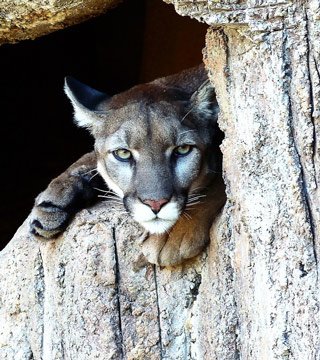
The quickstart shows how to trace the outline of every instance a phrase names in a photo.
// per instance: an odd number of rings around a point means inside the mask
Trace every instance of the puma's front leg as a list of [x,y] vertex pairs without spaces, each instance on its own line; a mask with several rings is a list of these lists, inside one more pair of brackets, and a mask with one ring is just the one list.
[[49,239],[54,237],[65,229],[73,215],[78,211],[96,198],[97,191],[93,188],[103,186],[103,182],[100,176],[96,172],[96,157],[93,151],[83,156],[63,173],[52,181],[49,185],[46,190],[39,194],[35,201],[35,204],[32,210],[31,215],[30,227],[33,234]]
[[172,228],[169,233],[158,235],[152,234],[142,243],[142,251],[149,262],[164,266],[176,265],[199,254],[205,247],[208,243],[210,238],[210,228],[214,219],[221,209],[225,202],[226,197],[224,189],[225,189],[222,179],[218,179],[212,185],[203,200],[192,208],[186,211],[182,214],[177,222]]

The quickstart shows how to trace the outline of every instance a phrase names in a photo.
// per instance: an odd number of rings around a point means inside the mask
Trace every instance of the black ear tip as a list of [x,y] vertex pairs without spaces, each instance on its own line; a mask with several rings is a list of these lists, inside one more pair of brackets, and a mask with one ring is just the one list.
[[71,76],[66,76],[64,79],[64,81],[65,85],[72,89],[72,88],[77,87],[83,85],[82,83],[73,77]]
[[95,110],[97,105],[99,103],[107,98],[106,94],[92,88],[88,86],[76,79],[71,76],[65,76],[65,91],[67,95],[71,100],[76,102],[80,104],[89,110]]

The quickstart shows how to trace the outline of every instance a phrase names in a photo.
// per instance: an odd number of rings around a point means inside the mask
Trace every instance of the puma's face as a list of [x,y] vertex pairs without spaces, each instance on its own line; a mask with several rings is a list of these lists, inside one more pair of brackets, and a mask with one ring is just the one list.
[[[139,86],[110,99],[105,99],[102,94],[91,89],[83,100],[83,85],[70,79],[66,86],[66,91],[74,106],[76,119],[82,126],[89,127],[95,138],[95,148],[98,160],[97,169],[107,184],[123,201],[124,206],[134,219],[150,232],[160,234],[169,230],[183,213],[190,194],[206,186],[214,161],[215,154],[212,147],[212,140],[215,131],[216,107],[211,111],[207,110],[211,104],[207,98],[200,102],[199,97],[212,96],[212,88],[209,84],[196,95],[184,93],[176,89],[168,89],[153,84]],[[89,100],[93,93],[96,100]]]
[[96,151],[98,155],[98,170],[110,188],[122,198],[125,207],[135,220],[152,233],[163,233],[171,228],[184,210],[188,195],[199,177],[204,154],[205,145],[196,130],[183,124],[181,116],[176,108],[170,108],[170,104],[163,103],[148,105],[135,102],[113,112],[120,124],[118,129],[109,135],[97,135],[96,144]]

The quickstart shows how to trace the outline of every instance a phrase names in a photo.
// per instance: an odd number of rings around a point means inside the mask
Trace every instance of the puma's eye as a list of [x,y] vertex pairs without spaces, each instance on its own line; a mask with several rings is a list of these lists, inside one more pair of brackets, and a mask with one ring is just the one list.
[[193,147],[190,145],[183,145],[176,147],[174,150],[174,154],[178,156],[183,156],[187,155],[191,152]]
[[122,161],[128,161],[132,158],[132,154],[129,150],[125,149],[120,149],[113,151],[113,154],[116,159]]

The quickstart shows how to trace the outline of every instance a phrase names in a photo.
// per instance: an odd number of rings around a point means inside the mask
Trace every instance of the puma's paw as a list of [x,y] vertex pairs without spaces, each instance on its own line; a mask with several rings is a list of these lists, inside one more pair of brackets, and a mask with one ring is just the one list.
[[185,229],[182,231],[176,231],[174,227],[169,234],[164,234],[160,235],[152,234],[142,243],[142,252],[149,262],[155,264],[162,266],[172,266],[181,264],[184,260],[190,259],[200,254],[209,242],[209,233],[207,229],[202,231],[191,229]]
[[65,229],[70,219],[70,214],[65,210],[60,208],[49,202],[43,202],[33,207],[31,214],[30,221],[30,225],[31,233],[38,236],[48,239],[56,237],[60,233]]
[[168,234],[150,234],[144,241],[142,244],[142,252],[145,257],[149,263],[155,264],[158,265],[163,265],[161,261],[161,251],[165,245],[168,239]]

